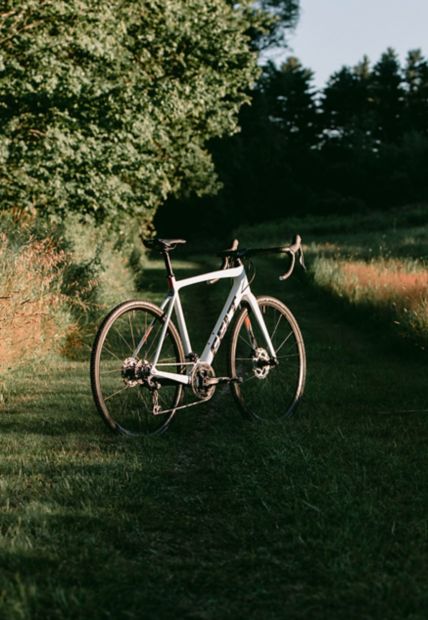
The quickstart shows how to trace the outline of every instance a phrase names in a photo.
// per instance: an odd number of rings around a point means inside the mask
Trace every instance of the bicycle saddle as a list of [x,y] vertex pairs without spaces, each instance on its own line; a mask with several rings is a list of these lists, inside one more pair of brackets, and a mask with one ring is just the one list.
[[153,239],[143,239],[143,243],[146,248],[152,249],[156,248],[162,251],[169,251],[174,249],[178,245],[186,244],[186,240],[180,239],[165,239],[155,238]]

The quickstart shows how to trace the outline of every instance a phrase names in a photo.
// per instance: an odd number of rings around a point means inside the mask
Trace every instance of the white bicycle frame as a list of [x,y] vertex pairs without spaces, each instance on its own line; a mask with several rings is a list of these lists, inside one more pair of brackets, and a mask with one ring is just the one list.
[[[189,374],[182,374],[163,371],[157,366],[173,310],[175,309],[178,330],[183,343],[185,355],[188,356],[192,353],[192,349],[179,294],[180,290],[189,286],[207,281],[229,278],[233,280],[232,287],[223,308],[201,355],[198,359],[198,363],[206,363],[211,365],[229,325],[240,304],[244,302],[249,306],[263,334],[268,351],[272,359],[276,361],[276,354],[256,298],[251,291],[244,267],[242,264],[237,267],[211,272],[177,281],[172,275],[168,278],[170,290],[160,307],[167,315],[159,339],[157,348],[152,365],[152,378],[164,379],[186,385],[190,384],[191,378]],[[141,339],[132,356],[137,357],[148,336],[148,330]]]

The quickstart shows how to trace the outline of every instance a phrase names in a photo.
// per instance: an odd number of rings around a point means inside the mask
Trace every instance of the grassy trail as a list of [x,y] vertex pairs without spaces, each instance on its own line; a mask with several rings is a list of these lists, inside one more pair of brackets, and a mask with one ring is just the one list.
[[[0,419],[0,618],[182,618],[206,620],[246,618],[262,619],[377,618],[423,620],[428,610],[428,593],[426,585],[428,540],[427,362],[382,341],[370,327],[344,322],[339,310],[298,280],[281,286],[273,276],[282,271],[276,263],[273,269],[260,269],[254,290],[276,294],[289,303],[302,328],[308,353],[308,379],[305,399],[297,416],[279,427],[243,422],[231,398],[223,391],[210,403],[181,414],[164,436],[150,440],[128,441],[111,435],[96,414],[89,394],[87,362],[53,361],[34,376],[29,370],[17,373],[14,394]],[[220,289],[204,287],[196,323],[213,323],[208,299],[217,300]],[[149,274],[156,297],[158,271]]]

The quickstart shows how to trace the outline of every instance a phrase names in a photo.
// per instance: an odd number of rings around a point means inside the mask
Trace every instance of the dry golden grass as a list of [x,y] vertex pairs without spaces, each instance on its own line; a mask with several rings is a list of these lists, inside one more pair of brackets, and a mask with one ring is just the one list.
[[368,263],[361,261],[350,261],[340,265],[345,277],[345,288],[350,292],[352,288],[356,284],[362,295],[364,291],[370,291],[371,295],[380,303],[393,303],[402,309],[413,310],[423,305],[428,309],[428,270],[415,270],[409,271],[409,267],[400,260],[391,260]]
[[405,324],[425,338],[428,336],[428,270],[417,261],[381,258],[367,262],[360,260],[321,257],[316,260],[313,269],[315,281],[323,287],[348,300],[355,305],[363,304],[386,311],[394,316],[397,323]]
[[65,260],[64,252],[57,250],[51,240],[30,240],[24,245],[17,248],[12,246],[5,234],[0,237],[0,358],[2,370],[16,364],[19,360],[26,359],[56,349],[59,341],[64,333],[67,321],[64,309],[64,297],[60,291],[60,272]]

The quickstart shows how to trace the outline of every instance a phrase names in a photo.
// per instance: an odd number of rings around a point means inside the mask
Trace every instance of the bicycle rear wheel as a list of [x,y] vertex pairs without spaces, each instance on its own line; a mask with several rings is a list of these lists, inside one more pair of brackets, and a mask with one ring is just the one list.
[[[141,301],[127,301],[114,308],[104,319],[95,338],[91,358],[91,387],[97,409],[106,424],[114,431],[127,435],[157,434],[166,430],[174,415],[181,398],[183,388],[178,384],[164,385],[149,389],[148,383],[137,382],[132,375],[133,367],[140,362],[148,367],[152,361],[156,352],[165,318],[164,312],[152,303]],[[184,352],[180,337],[174,325],[170,321],[157,365],[167,372],[181,372],[184,359]],[[156,401],[162,410],[168,410],[163,414],[153,414],[153,406]],[[133,355],[137,345],[143,340],[143,344],[137,355]]]
[[295,318],[287,307],[275,298],[264,296],[257,299],[258,303],[277,357],[277,364],[272,363],[264,336],[252,312],[245,307],[238,317],[232,333],[229,360],[230,377],[239,377],[241,382],[233,382],[231,386],[232,392],[241,410],[246,417],[273,421],[291,415],[295,410],[303,394],[306,374],[306,358],[303,338]]

